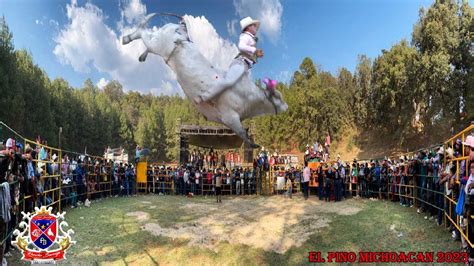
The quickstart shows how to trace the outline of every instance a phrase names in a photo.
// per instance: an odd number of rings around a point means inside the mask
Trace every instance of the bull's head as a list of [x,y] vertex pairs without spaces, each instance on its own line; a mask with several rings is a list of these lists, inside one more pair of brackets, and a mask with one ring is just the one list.
[[142,39],[147,49],[140,57],[140,61],[144,61],[148,52],[156,54],[167,60],[171,55],[177,44],[180,42],[189,40],[188,34],[186,28],[186,24],[182,18],[180,24],[169,23],[161,27],[156,30],[152,30],[145,27],[148,23],[157,13],[153,13],[148,15],[147,15],[136,31],[122,38],[122,44],[127,44],[136,39]]
[[288,110],[288,105],[284,100],[282,95],[281,92],[275,89],[271,96],[269,100],[272,102],[275,108],[276,113],[280,113],[284,112]]

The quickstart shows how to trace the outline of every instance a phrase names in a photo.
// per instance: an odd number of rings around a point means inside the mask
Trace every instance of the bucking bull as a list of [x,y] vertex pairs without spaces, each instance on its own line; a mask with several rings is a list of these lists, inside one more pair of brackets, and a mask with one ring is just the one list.
[[[121,38],[124,45],[141,38],[147,49],[139,58],[140,63],[145,61],[148,53],[159,55],[176,74],[178,82],[188,98],[192,99],[206,91],[218,79],[226,73],[215,67],[200,53],[195,45],[189,38],[186,25],[186,17],[177,16],[181,19],[180,24],[169,23],[155,31],[146,27],[150,19],[157,14],[153,13],[146,16],[144,20],[134,32]],[[278,90],[270,90],[257,86],[250,78],[249,74],[245,74],[234,86],[225,90],[214,98],[210,102],[194,103],[197,109],[201,113],[209,120],[223,124],[232,130],[253,148],[259,147],[249,137],[241,122],[245,119],[268,114],[276,114],[287,111],[288,107],[281,94]]]

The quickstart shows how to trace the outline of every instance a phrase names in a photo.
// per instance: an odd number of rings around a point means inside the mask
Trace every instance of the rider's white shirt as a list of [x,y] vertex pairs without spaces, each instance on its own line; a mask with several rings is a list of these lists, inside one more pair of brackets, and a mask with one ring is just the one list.
[[245,32],[240,34],[238,48],[241,52],[244,52],[248,54],[253,56],[256,51],[256,42],[254,38],[255,36],[248,32]]

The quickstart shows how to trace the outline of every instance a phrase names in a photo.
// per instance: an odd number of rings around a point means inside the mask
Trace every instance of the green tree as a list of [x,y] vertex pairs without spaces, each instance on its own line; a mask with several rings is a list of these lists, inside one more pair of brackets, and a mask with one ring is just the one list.
[[353,107],[356,125],[366,127],[371,102],[370,101],[371,93],[372,65],[372,61],[367,56],[363,55],[358,55],[358,62],[354,76],[356,86],[352,101],[354,102]]
[[413,102],[419,102],[419,100],[413,92],[416,85],[415,79],[416,69],[416,60],[417,56],[415,48],[410,46],[407,41],[403,40],[395,45],[388,51],[383,51],[382,55],[378,56],[373,65],[372,98],[373,103],[372,108],[373,112],[371,116],[374,124],[374,128],[381,132],[392,135],[396,138],[403,138],[404,135],[411,134],[412,124],[410,123],[415,117],[415,110],[413,107]]
[[142,109],[141,116],[137,128],[135,136],[136,142],[142,146],[149,149],[151,153],[151,159],[158,160],[162,161],[167,160],[166,145],[166,130],[164,124],[164,116],[162,110],[160,110],[157,104],[153,104],[148,108]]
[[469,29],[472,22],[472,9],[465,0],[460,4],[455,1],[441,1],[437,0],[428,10],[421,9],[419,21],[414,27],[413,36],[413,43],[418,52],[419,62],[417,77],[419,77],[416,94],[422,100],[423,110],[421,116],[427,131],[440,124],[450,123],[455,124],[459,122],[461,110],[468,93],[468,76],[471,66],[472,33]]
[[3,95],[0,98],[0,117],[11,126],[22,133],[23,129],[24,109],[25,106],[23,98],[23,88],[20,83],[21,79],[16,71],[17,67],[13,42],[13,35],[10,31],[4,16],[0,17],[0,95]]

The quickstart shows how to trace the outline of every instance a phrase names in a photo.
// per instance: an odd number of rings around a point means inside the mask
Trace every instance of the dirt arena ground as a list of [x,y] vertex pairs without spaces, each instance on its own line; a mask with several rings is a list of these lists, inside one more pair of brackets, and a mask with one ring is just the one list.
[[[213,197],[193,197],[147,195],[128,198],[112,198],[93,202],[90,208],[83,207],[67,210],[66,219],[74,231],[77,244],[68,251],[66,264],[77,265],[95,265],[99,264],[124,265],[182,265],[186,264],[199,265],[234,265],[307,264],[309,251],[321,251],[323,255],[330,251],[448,251],[452,250],[459,251],[459,243],[450,240],[450,234],[443,226],[438,227],[434,220],[426,220],[413,209],[404,207],[392,202],[362,199],[351,199],[335,203],[322,202],[312,197],[305,202],[300,195],[294,195],[293,200],[282,196],[260,197],[254,196],[232,197],[224,197],[223,203],[218,204]],[[19,256],[16,252],[9,260],[11,265],[19,264]]]

